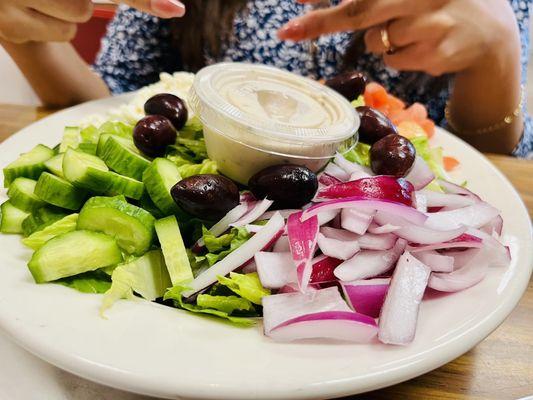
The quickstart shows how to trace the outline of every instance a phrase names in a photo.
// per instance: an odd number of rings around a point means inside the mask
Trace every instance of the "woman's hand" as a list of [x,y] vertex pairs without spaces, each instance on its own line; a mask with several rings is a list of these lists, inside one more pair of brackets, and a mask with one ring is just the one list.
[[[91,0],[2,0],[0,4],[0,42],[23,43],[33,41],[40,42],[70,41],[76,33],[76,24],[88,21],[92,15],[93,5]],[[179,0],[125,0],[126,4],[141,10],[163,18],[180,17],[185,14],[185,6]]]
[[[335,7],[316,10],[289,22],[278,33],[280,38],[296,41],[310,39],[332,32],[366,30],[365,41],[368,51],[382,55],[386,64],[395,69],[406,71],[421,71],[434,75],[458,72],[478,67],[485,62],[499,62],[508,55],[507,47],[517,44],[517,27],[513,11],[507,0],[348,0]],[[389,41],[395,51],[387,55],[381,34],[383,28],[387,29]],[[313,3],[317,0],[300,0],[301,3]]]

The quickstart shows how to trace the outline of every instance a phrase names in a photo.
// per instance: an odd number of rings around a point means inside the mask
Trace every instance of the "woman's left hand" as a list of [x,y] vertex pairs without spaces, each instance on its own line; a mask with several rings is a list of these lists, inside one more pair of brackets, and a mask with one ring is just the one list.
[[[387,65],[398,70],[409,71],[422,71],[436,76],[446,73],[453,73],[473,69],[477,70],[486,62],[500,62],[508,53],[506,49],[510,48],[515,49],[518,36],[515,17],[508,0],[345,0],[338,6],[314,10],[301,17],[292,20],[279,30],[278,35],[281,39],[297,41],[312,39],[322,35],[336,32],[366,30],[365,39],[367,50],[373,53],[382,54]],[[386,40],[381,36],[385,28],[391,47],[395,50],[387,55]],[[301,3],[313,4],[318,0],[297,0]]]

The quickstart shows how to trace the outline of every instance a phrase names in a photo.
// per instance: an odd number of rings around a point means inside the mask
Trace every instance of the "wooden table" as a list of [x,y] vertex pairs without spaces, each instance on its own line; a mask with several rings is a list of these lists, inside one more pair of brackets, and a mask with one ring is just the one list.
[[[446,365],[422,376],[395,386],[358,396],[353,396],[352,399],[397,399],[416,400],[439,399],[514,400],[533,394],[533,280],[531,280],[526,293],[517,307],[504,323],[486,339],[469,352]],[[533,216],[533,161],[520,160],[505,156],[487,154],[487,156],[512,182],[524,200],[531,216]],[[29,124],[49,114],[54,111],[38,108],[0,104],[0,141]]]

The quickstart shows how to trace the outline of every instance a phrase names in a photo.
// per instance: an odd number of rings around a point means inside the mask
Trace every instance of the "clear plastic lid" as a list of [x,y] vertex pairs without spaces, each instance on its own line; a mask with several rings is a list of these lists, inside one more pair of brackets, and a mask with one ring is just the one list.
[[239,63],[221,63],[204,68],[197,73],[189,95],[189,103],[194,113],[199,116],[206,127],[242,144],[265,151],[282,154],[304,156],[311,158],[330,158],[340,146],[350,147],[357,142],[356,133],[359,127],[359,118],[356,111],[345,98],[328,87],[313,80],[268,66]]

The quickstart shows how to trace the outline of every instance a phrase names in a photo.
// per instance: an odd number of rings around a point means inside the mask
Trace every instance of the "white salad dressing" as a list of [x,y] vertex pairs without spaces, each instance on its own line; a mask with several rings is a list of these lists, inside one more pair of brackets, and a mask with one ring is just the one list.
[[315,171],[321,168],[340,146],[355,143],[359,120],[357,114],[349,102],[340,95],[327,87],[309,79],[270,67],[238,63],[222,63],[203,68],[196,76],[190,95],[189,101],[194,112],[201,118],[209,157],[217,162],[221,172],[244,185],[253,174],[270,165],[289,163],[304,165]]

